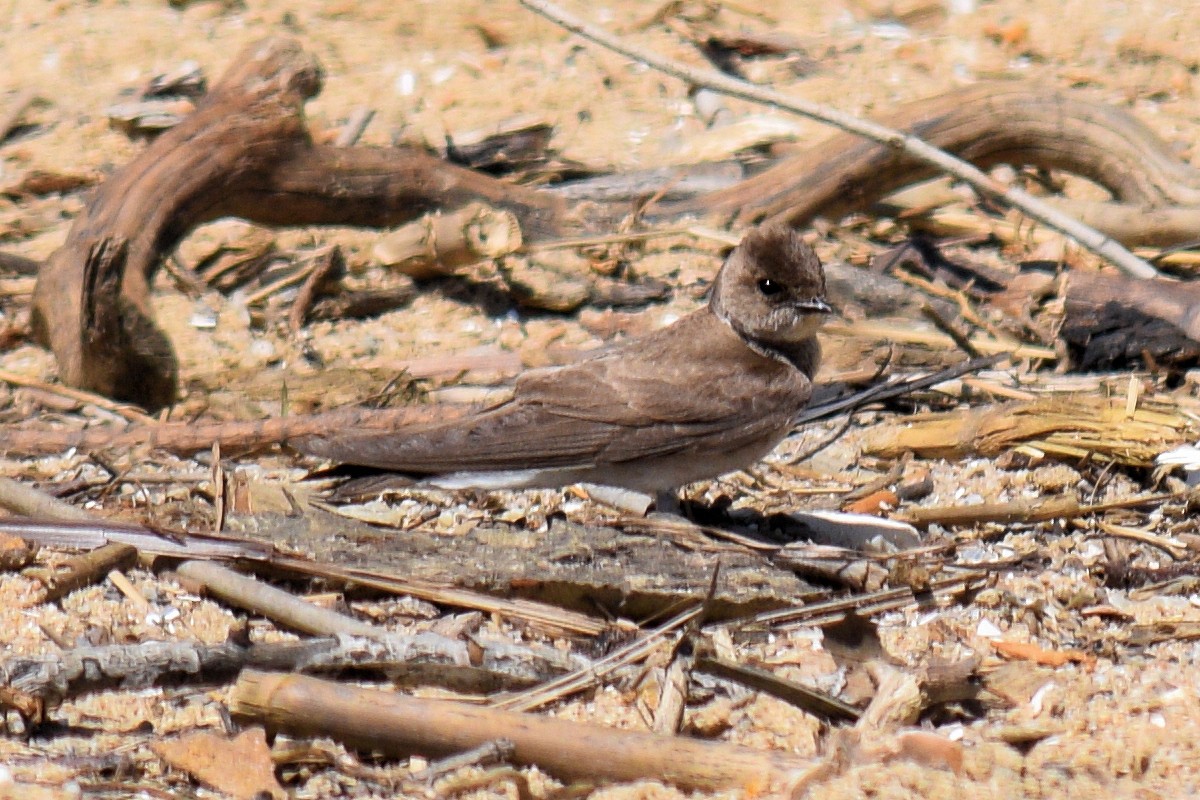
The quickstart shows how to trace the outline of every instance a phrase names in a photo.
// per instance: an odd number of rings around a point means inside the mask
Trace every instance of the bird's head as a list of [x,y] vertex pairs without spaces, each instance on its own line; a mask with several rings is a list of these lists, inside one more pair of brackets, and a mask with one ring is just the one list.
[[812,338],[832,311],[825,297],[825,275],[817,255],[795,230],[783,224],[769,224],[751,229],[729,256],[717,276],[710,304],[714,312],[748,340],[767,346],[783,346]]

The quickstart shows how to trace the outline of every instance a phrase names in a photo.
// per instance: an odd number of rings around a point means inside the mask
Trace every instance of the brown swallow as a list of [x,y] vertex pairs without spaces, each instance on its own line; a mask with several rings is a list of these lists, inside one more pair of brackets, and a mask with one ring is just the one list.
[[823,269],[814,251],[790,227],[771,225],[751,230],[731,253],[718,274],[707,306],[656,332],[601,351],[570,364],[528,371],[517,378],[512,398],[459,419],[384,433],[326,435],[295,443],[301,451],[345,464],[371,468],[435,487],[500,489],[547,488],[587,482],[651,495],[743,468],[766,456],[789,432],[796,416],[808,403],[820,354],[816,333],[829,312]]

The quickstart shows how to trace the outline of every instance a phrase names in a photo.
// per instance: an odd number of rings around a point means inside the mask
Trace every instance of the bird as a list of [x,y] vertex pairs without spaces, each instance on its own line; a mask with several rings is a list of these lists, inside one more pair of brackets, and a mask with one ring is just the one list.
[[792,430],[796,416],[809,402],[821,353],[816,333],[833,310],[826,298],[824,270],[816,253],[791,226],[775,223],[751,228],[723,262],[705,306],[652,333],[591,353],[572,363],[526,371],[517,378],[510,398],[457,418],[388,431],[324,433],[292,442],[297,450],[347,467],[361,489],[400,484],[446,489],[503,489],[558,488],[574,484],[597,485],[657,498],[661,507],[680,486],[743,469],[764,457]]

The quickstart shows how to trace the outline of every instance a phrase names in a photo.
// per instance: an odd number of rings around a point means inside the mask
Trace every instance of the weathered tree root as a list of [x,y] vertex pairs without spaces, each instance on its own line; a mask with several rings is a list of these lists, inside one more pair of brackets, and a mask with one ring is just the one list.
[[[302,104],[320,90],[321,72],[315,60],[290,39],[271,39],[249,47],[193,114],[101,185],[62,246],[41,270],[34,296],[33,332],[56,353],[62,382],[155,409],[175,401],[178,366],[167,338],[154,324],[148,305],[148,283],[162,256],[197,224],[227,215],[275,225],[327,224],[396,225],[434,209],[454,208],[478,200],[513,211],[527,240],[580,228],[582,223],[568,216],[568,202],[552,190],[518,187],[414,151],[313,145],[304,124]],[[1200,172],[1179,161],[1151,131],[1124,111],[1066,93],[1008,84],[974,86],[903,106],[881,120],[894,128],[912,131],[931,144],[983,165],[1005,162],[1076,172],[1108,188],[1116,200],[1146,209],[1200,208]],[[833,217],[865,207],[895,188],[930,175],[932,170],[887,147],[840,133],[816,147],[737,185],[687,200],[657,203],[646,216],[653,221],[715,214],[744,224],[770,217],[800,225],[820,214]],[[596,204],[587,209],[590,223],[602,226],[630,211],[629,204]]]
[[267,224],[313,224],[396,225],[430,210],[481,199],[513,210],[525,229],[545,230],[562,215],[562,201],[547,193],[510,185],[418,152],[357,147],[337,148],[314,145],[304,125],[302,103],[319,91],[322,79],[319,64],[292,39],[271,39],[249,47],[194,113],[105,182],[73,225],[67,239],[40,271],[33,301],[33,333],[56,353],[62,382],[155,409],[174,402],[177,386],[177,363],[166,337],[155,325],[148,305],[149,282],[162,256],[196,225],[227,215]]
[[[1115,200],[1147,208],[1200,207],[1200,171],[1179,160],[1155,133],[1122,109],[1089,100],[1074,93],[1014,83],[986,83],[909,103],[880,118],[888,127],[916,135],[928,143],[984,168],[1002,163],[1068,171],[1093,180],[1111,192]],[[902,152],[848,133],[839,133],[806,151],[732,187],[689,200],[657,205],[652,214],[666,218],[695,214],[726,214],[744,225],[773,217],[799,226],[819,215],[834,219],[866,207],[884,195],[907,184],[937,175],[934,167],[916,161]]]

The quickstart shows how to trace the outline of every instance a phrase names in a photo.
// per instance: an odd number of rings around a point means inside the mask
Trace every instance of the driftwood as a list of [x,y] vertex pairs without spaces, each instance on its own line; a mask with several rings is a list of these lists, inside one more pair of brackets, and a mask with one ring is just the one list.
[[36,336],[54,350],[63,382],[155,408],[173,403],[177,386],[177,365],[168,341],[152,320],[148,304],[149,281],[160,260],[194,226],[226,215],[266,224],[315,224],[396,225],[435,208],[459,205],[478,199],[503,205],[517,215],[525,229],[542,230],[560,215],[562,202],[552,195],[507,184],[418,152],[315,146],[303,124],[302,104],[320,90],[322,75],[316,60],[290,39],[271,39],[249,47],[191,116],[156,140],[143,153],[104,182],[72,227],[65,244],[51,256],[39,274],[32,322]]
[[1068,345],[1073,366],[1086,370],[1120,369],[1144,360],[1150,368],[1155,365],[1188,368],[1200,361],[1200,285],[1160,279],[1141,281],[1104,273],[1074,271],[1068,278],[1065,294],[1064,315],[1060,336]]
[[[413,151],[314,145],[305,127],[301,105],[321,88],[321,68],[294,40],[270,39],[249,48],[193,113],[100,186],[60,247],[41,270],[34,295],[32,323],[36,336],[54,350],[63,382],[154,408],[172,403],[177,388],[177,364],[169,342],[149,316],[148,283],[163,256],[195,225],[225,215],[273,225],[328,224],[397,225],[430,211],[481,201],[514,213],[528,242],[583,226],[569,215],[566,194],[514,185]],[[1066,93],[1009,84],[984,84],[902,107],[883,121],[983,166],[1003,162],[1074,171],[1108,188],[1117,200],[1152,208],[1200,206],[1200,172],[1179,161],[1151,131],[1123,111]],[[772,216],[799,225],[819,215],[835,217],[867,205],[900,185],[929,176],[933,169],[892,148],[841,133],[814,148],[735,186],[679,201],[662,200],[647,210],[649,219],[659,221],[693,215],[735,218],[744,224]],[[629,202],[595,203],[586,216],[595,225],[608,225],[631,211]]]
[[583,723],[339,685],[307,677],[243,671],[231,695],[230,710],[235,716],[299,735],[333,736],[353,747],[393,754],[417,752],[436,756],[470,748],[499,739],[512,741],[514,762],[535,765],[560,778],[628,780],[654,779],[697,790],[737,789],[763,797],[800,784],[822,772],[820,763],[781,753],[757,751],[735,745],[607,728]]
[[241,669],[252,668],[305,672],[364,671],[387,675],[391,680],[408,685],[432,684],[467,692],[483,693],[523,688],[546,680],[574,666],[572,659],[548,648],[535,649],[504,642],[467,643],[429,632],[405,635],[382,631],[382,639],[339,635],[289,643],[256,643],[146,642],[78,648],[48,655],[7,657],[0,660],[0,706],[4,697],[31,698],[50,706],[70,697],[112,689],[130,690],[165,684],[208,684],[229,680]]

